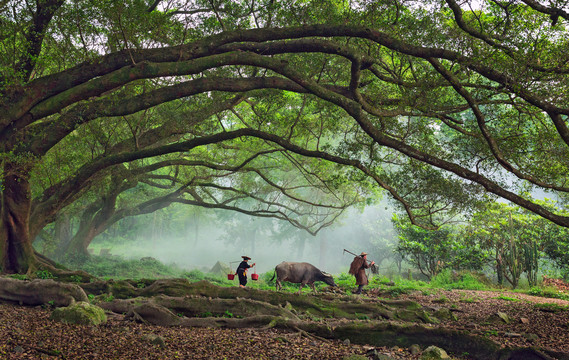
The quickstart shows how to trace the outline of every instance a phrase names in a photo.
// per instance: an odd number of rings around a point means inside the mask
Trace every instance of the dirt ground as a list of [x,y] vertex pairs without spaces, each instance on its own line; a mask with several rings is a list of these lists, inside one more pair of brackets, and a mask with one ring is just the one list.
[[[297,333],[272,329],[245,329],[168,328],[132,322],[119,315],[111,316],[106,324],[95,327],[60,324],[49,319],[51,309],[43,307],[27,307],[2,303],[0,307],[0,358],[5,359],[342,359],[351,354],[363,355],[374,350],[379,354],[389,355],[394,359],[419,359],[420,353],[411,353],[409,349],[379,347],[351,344],[342,340],[326,341]],[[459,321],[446,321],[438,326],[467,330],[487,337],[505,346],[537,347],[569,353],[569,302],[506,292],[472,291],[452,290],[425,294],[418,292],[400,297],[410,299],[430,308],[449,307]],[[508,324],[495,316],[499,312],[506,313],[510,320]],[[366,297],[372,302],[376,298]]]
[[[411,300],[417,301],[424,306],[435,307],[449,307],[457,317],[459,321],[446,321],[442,325],[451,328],[467,330],[471,332],[481,334],[505,346],[512,347],[534,347],[569,353],[569,301],[557,299],[539,297],[517,293],[508,292],[460,290],[442,291],[427,295],[417,292],[406,296]],[[511,321],[507,323],[495,316],[499,312],[505,313]]]

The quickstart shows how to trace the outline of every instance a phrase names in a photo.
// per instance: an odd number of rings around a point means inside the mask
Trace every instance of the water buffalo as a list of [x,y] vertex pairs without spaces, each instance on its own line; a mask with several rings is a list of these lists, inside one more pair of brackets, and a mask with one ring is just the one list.
[[275,273],[272,278],[271,281],[277,276],[276,285],[276,289],[278,290],[282,288],[281,281],[287,281],[293,283],[300,283],[299,295],[302,288],[306,284],[310,285],[314,292],[316,292],[314,285],[314,281],[322,281],[331,286],[337,286],[334,282],[333,277],[329,274],[323,272],[311,264],[304,262],[301,263],[297,262],[282,262],[275,267]]

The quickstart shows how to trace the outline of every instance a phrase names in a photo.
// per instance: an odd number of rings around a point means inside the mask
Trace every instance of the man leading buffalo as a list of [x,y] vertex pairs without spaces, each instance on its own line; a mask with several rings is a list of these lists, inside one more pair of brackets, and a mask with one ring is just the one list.
[[368,284],[368,279],[365,270],[369,268],[375,264],[373,260],[368,265],[367,253],[363,252],[360,255],[355,257],[350,266],[349,274],[355,275],[356,280],[356,284],[358,287],[354,294],[361,294],[363,287]]

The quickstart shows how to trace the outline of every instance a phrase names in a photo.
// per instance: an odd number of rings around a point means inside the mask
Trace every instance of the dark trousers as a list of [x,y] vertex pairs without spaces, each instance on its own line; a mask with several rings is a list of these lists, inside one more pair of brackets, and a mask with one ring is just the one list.
[[358,288],[354,293],[355,294],[361,294],[362,288],[363,290],[364,285],[359,285]]
[[247,283],[247,276],[242,273],[238,273],[238,276],[240,285],[245,286]]

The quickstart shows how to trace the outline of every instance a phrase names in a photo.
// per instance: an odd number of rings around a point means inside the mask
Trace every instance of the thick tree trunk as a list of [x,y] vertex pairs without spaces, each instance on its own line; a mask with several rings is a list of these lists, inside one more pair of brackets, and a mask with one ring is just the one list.
[[109,218],[114,214],[114,209],[106,209],[104,201],[96,201],[87,207],[82,214],[78,229],[77,231],[68,242],[66,246],[61,248],[58,254],[58,258],[81,256],[82,257],[89,257],[88,247],[94,238],[106,229]]
[[[81,217],[78,230],[68,243],[66,247],[61,248],[62,251],[58,254],[59,258],[69,257],[89,257],[88,247],[94,238],[100,234],[116,221],[110,220],[116,214],[116,200],[121,191],[117,188],[112,188],[107,196],[103,196],[102,199],[94,201],[84,211]],[[113,183],[117,184],[118,180]]]
[[0,251],[1,261],[0,265],[3,273],[27,273],[37,260],[34,254],[29,231],[29,224],[31,201],[31,194],[29,182],[29,175],[30,165],[17,166],[9,162],[5,162],[4,169],[3,187],[1,195]]
[[73,236],[66,249],[59,255],[60,257],[69,256],[82,256],[89,257],[90,255],[87,249],[90,244],[95,237],[100,234],[99,230],[89,224],[84,227],[80,228],[77,233]]

